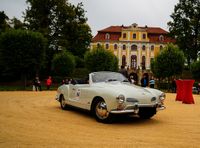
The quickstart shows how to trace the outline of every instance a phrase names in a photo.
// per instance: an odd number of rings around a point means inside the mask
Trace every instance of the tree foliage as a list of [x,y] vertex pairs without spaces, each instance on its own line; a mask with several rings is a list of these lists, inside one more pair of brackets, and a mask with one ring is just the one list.
[[200,61],[197,61],[191,64],[191,70],[192,74],[195,79],[200,79]]
[[25,29],[25,27],[23,23],[18,19],[14,17],[12,19],[8,19],[10,18],[3,12],[5,11],[0,11],[0,33],[5,31],[9,29]]
[[198,0],[179,0],[179,3],[175,6],[174,11],[171,16],[172,20],[173,21],[168,22],[170,34],[175,37],[176,40],[179,47],[183,50],[188,62],[189,65],[191,60],[197,61],[196,60],[198,51],[200,51],[200,1]]
[[16,74],[16,75],[20,74],[25,80],[28,73],[39,73],[40,68],[44,65],[45,52],[46,46],[46,40],[42,35],[42,34],[25,30],[10,30],[1,34],[0,39],[0,66],[4,69],[1,69],[1,75],[5,75],[6,76],[12,74]]
[[24,23],[20,21],[20,20],[15,17],[13,17],[10,21],[10,25],[11,25],[13,29],[25,29]]
[[25,14],[25,22],[29,29],[41,32],[44,36],[48,38],[49,43],[49,47],[55,50],[57,50],[61,47],[63,47],[75,55],[82,57],[87,50],[90,43],[91,37],[91,32],[90,27],[86,24],[87,20],[85,17],[85,12],[82,7],[83,7],[82,3],[80,3],[76,6],[72,5],[66,0],[30,0],[25,1],[27,2],[29,6]]
[[96,47],[98,48],[91,50],[93,51],[88,51],[85,55],[85,60],[86,66],[88,69],[89,70],[94,72],[95,71],[118,71],[118,60],[116,56],[110,51],[109,50],[105,50],[101,45],[100,47]]
[[9,20],[8,16],[3,12],[5,11],[0,11],[0,33],[5,31],[6,29],[10,28],[8,21]]
[[57,76],[68,76],[73,73],[74,70],[76,65],[74,56],[70,53],[65,51],[61,51],[60,53],[54,55],[54,57],[52,61],[52,68],[54,72]]
[[158,56],[154,58],[154,59],[151,63],[151,69],[154,75],[159,78],[168,78],[175,75],[181,74],[183,70],[184,66],[184,55],[182,51],[180,51],[178,47],[172,44],[168,44],[159,54]]

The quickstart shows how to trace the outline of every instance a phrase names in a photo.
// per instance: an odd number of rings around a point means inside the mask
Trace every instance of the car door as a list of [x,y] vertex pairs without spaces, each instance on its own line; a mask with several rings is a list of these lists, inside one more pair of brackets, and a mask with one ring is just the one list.
[[82,108],[86,109],[90,109],[91,102],[93,98],[92,95],[91,89],[89,84],[81,84],[78,86],[79,90],[78,88],[77,94],[79,98],[79,102]]
[[70,105],[82,108],[87,109],[89,104],[88,101],[89,97],[88,99],[89,92],[88,91],[90,86],[88,85],[90,84],[69,84],[69,101]]
[[69,84],[69,98],[70,104],[75,105],[73,104],[77,105],[75,104],[79,105],[76,103],[78,103],[80,99],[79,96],[79,90],[78,86],[73,84]]

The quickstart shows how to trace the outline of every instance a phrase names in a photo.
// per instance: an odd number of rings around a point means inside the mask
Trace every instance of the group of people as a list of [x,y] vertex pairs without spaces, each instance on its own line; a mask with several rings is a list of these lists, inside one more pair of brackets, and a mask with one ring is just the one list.
[[62,84],[75,84],[76,83],[74,79],[70,78],[66,78],[62,80]]
[[149,81],[148,80],[148,79],[146,75],[143,75],[142,79],[141,80],[141,86],[143,87],[147,87],[149,83],[149,87],[152,88],[156,87],[155,86],[155,81],[153,77],[153,75]]
[[[33,81],[33,91],[42,91],[42,87],[41,82],[38,76],[37,75]],[[46,80],[45,84],[47,89],[48,90],[49,90],[52,84],[52,79],[50,75]]]
[[[155,86],[155,81],[153,77],[151,77],[150,81],[145,74],[144,74],[140,82],[142,87],[147,87],[149,85],[150,88],[154,88]],[[129,79],[130,83],[135,84],[136,84],[136,81],[131,74],[131,76],[128,75],[128,72],[126,68],[122,65],[120,70],[118,71],[125,76],[125,77]]]

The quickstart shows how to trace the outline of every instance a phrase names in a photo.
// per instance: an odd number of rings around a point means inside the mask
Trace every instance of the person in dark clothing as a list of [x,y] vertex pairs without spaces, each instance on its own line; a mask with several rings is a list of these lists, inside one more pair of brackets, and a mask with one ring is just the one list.
[[197,87],[198,91],[198,94],[200,94],[200,84],[199,82]]
[[176,93],[176,79],[173,79],[172,82],[172,92],[175,93]]
[[41,83],[38,76],[37,75],[33,82],[33,84],[35,88],[36,91],[41,90],[39,91],[43,90],[41,88]]
[[122,64],[120,71],[119,69],[119,73],[123,74],[127,79],[128,77],[128,73],[124,66]]
[[147,85],[147,80],[146,75],[143,75],[142,79],[141,80],[141,85],[142,87],[146,87]]

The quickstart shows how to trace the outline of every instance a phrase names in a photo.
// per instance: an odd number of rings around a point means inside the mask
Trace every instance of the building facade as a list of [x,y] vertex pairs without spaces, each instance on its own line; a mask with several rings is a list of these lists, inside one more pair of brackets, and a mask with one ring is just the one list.
[[104,47],[105,49],[110,50],[118,57],[120,67],[122,65],[134,71],[138,69],[149,70],[150,68],[150,63],[153,58],[165,47],[167,43],[172,43],[175,41],[169,37],[168,36],[168,32],[158,27],[150,27],[146,26],[144,27],[140,27],[136,24],[135,23],[129,26],[111,26],[102,30],[98,31],[97,35],[92,39],[91,48],[92,49],[93,49],[100,45]]

